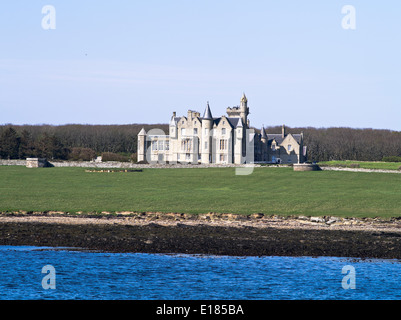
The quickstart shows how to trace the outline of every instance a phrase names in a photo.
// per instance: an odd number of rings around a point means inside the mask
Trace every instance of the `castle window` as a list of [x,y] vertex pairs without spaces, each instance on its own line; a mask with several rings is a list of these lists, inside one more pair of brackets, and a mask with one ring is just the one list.
[[198,134],[198,129],[196,128],[193,129],[193,134],[196,135]]
[[[226,133],[226,128],[222,128],[222,135],[225,135]],[[224,125],[224,122],[223,123]]]
[[288,151],[292,151],[292,145],[289,144],[288,147]]
[[158,150],[163,150],[164,149],[163,144],[163,140],[159,140],[158,145]]
[[205,147],[206,150],[208,147],[208,142],[206,140],[204,145]]
[[165,150],[168,151],[169,149],[169,140],[166,140],[165,143]]
[[272,144],[272,151],[275,151],[276,149],[276,145],[274,144]]
[[159,141],[155,140],[153,141],[152,142],[152,151],[157,151],[158,149],[158,142]]
[[220,142],[220,150],[226,150],[227,148],[227,140],[223,139],[221,139]]
[[181,150],[183,151],[190,152],[192,149],[192,140],[190,139],[183,139],[181,142]]
[[181,131],[181,135],[185,135],[186,133],[186,132],[185,128],[182,128]]

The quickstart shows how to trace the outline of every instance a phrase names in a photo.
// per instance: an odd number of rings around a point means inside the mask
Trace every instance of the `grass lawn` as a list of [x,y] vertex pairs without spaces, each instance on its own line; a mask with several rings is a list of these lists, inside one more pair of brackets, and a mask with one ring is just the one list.
[[376,161],[378,162],[370,161],[372,162],[366,161],[358,161],[347,160],[343,161],[325,161],[319,162],[319,165],[335,166],[348,167],[352,167],[352,164],[359,164],[359,168],[372,169],[393,170],[398,170],[401,166],[401,162],[382,162]]
[[289,215],[329,215],[363,217],[390,217],[401,216],[401,174],[326,171],[308,172],[295,172],[290,168],[256,168],[251,175],[235,175],[235,168],[145,169],[141,172],[120,172],[108,173],[86,172],[84,168],[26,168],[22,166],[0,166],[0,211],[48,211],[87,212],[116,211],[204,213],[211,212],[248,214],[260,212],[266,214]]

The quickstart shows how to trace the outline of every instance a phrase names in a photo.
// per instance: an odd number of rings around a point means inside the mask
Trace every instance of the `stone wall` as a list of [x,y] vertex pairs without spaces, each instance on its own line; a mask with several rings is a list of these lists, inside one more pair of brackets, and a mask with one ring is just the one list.
[[10,165],[11,166],[17,165],[21,166],[25,166],[26,164],[26,160],[12,160],[0,159],[0,165],[6,166]]
[[44,158],[27,158],[26,161],[26,167],[30,168],[45,167],[47,166],[47,160]]
[[[179,163],[175,164],[140,164],[128,162],[122,162],[112,161],[102,162],[80,161],[48,161],[49,165],[55,167],[71,167],[94,168],[196,168],[219,167],[248,167],[253,165],[217,164],[198,164],[200,165],[192,164],[184,164]],[[0,165],[11,165],[26,166],[26,160],[0,160]],[[259,167],[261,165],[254,164],[255,167]]]
[[321,170],[319,166],[316,164],[310,164],[304,163],[302,164],[293,164],[293,170],[296,171],[319,171]]

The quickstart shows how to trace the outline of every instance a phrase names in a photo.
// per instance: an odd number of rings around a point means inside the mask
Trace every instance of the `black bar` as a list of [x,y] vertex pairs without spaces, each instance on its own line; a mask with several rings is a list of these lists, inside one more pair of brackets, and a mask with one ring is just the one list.
[[3,313],[10,312],[13,317],[29,313],[30,317],[35,315],[47,317],[75,317],[84,315],[106,319],[116,319],[120,317],[127,319],[235,319],[273,319],[306,316],[310,318],[345,317],[356,316],[360,318],[364,316],[372,316],[379,313],[383,316],[399,310],[401,305],[401,301],[304,301],[300,300],[290,301],[232,300],[159,300],[89,301],[81,301],[61,300],[53,301],[43,300],[37,301],[27,300],[19,301],[0,301],[0,307]]

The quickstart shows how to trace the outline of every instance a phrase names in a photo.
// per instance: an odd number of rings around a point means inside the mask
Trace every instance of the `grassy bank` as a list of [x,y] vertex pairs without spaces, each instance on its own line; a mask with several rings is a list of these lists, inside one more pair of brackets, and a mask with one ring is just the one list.
[[398,170],[401,166],[401,162],[390,162],[370,161],[372,162],[366,161],[360,161],[346,160],[344,161],[327,161],[319,162],[319,165],[322,166],[344,167],[349,168],[357,168],[387,170]]
[[401,216],[401,174],[322,171],[316,172],[295,172],[290,168],[255,168],[252,175],[236,176],[234,168],[164,169],[145,169],[141,172],[85,172],[85,168],[36,168],[30,169],[20,166],[0,166],[0,211],[65,211],[69,212],[134,211],[144,212],[146,211],[200,213],[215,212],[248,214],[260,212],[265,214],[288,215],[332,215],[352,217],[392,217]]

